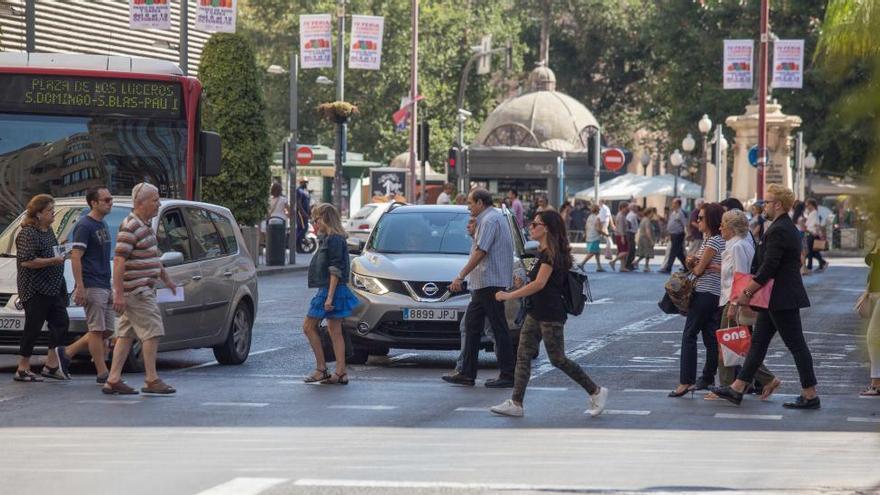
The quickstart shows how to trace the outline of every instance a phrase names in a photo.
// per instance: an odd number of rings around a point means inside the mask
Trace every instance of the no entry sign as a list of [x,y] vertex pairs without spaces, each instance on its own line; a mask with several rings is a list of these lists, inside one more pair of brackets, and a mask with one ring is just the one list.
[[298,165],[308,165],[312,160],[314,155],[310,147],[302,146],[297,148],[296,155],[296,161]]
[[615,148],[611,148],[603,151],[603,161],[606,169],[612,171],[618,171],[625,165],[625,156],[622,150]]

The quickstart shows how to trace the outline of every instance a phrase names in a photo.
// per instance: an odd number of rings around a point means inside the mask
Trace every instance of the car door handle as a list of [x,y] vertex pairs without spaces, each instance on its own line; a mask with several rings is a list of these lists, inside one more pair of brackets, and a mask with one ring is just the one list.
[[201,280],[202,278],[202,276],[200,275],[194,275],[196,276],[192,276],[192,280],[197,281]]
[[225,277],[229,277],[233,275],[233,272],[231,271],[227,271],[223,273],[224,278]]

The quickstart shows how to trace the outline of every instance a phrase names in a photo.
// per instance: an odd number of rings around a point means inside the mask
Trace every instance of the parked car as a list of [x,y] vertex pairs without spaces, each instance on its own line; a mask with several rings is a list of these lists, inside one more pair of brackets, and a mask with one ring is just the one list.
[[[351,287],[362,303],[351,317],[344,320],[344,328],[351,333],[355,356],[352,363],[365,362],[369,354],[384,355],[392,348],[451,350],[460,349],[460,324],[470,300],[469,292],[453,293],[448,287],[467,261],[472,242],[466,230],[470,214],[466,206],[426,205],[397,205],[393,206],[382,216],[366,242],[355,239],[349,241],[350,252],[357,256],[352,260]],[[514,241],[514,270],[525,270],[522,258],[535,256],[538,242],[526,242],[507,208],[503,210]],[[519,301],[508,301],[506,311],[514,342],[518,342],[519,325],[514,321],[520,306]],[[492,341],[485,337],[482,343],[485,350],[492,346]]]
[[[252,328],[258,305],[256,270],[234,217],[228,209],[217,205],[181,200],[162,200],[159,214],[152,221],[162,253],[161,259],[171,277],[183,292],[184,301],[160,303],[166,335],[160,341],[160,351],[211,347],[218,362],[222,364],[242,364],[247,358],[251,347]],[[23,307],[17,297],[15,239],[24,216],[20,216],[0,234],[0,354],[17,354],[24,319]],[[60,244],[69,243],[75,225],[89,210],[84,198],[60,198],[55,203],[56,218],[53,228]],[[116,197],[110,214],[105,217],[114,246],[120,224],[133,207],[130,198]],[[69,341],[73,341],[87,331],[84,309],[75,305],[71,296],[68,312],[70,319]],[[129,369],[135,370],[143,367],[139,344],[134,346],[128,364]],[[64,264],[68,290],[73,293],[74,281],[69,260]],[[37,343],[37,352],[45,352],[48,340],[45,328]]]
[[351,239],[357,239],[366,241],[382,214],[389,209],[391,205],[400,203],[388,202],[386,203],[370,203],[365,205],[355,213],[351,217],[344,226]]

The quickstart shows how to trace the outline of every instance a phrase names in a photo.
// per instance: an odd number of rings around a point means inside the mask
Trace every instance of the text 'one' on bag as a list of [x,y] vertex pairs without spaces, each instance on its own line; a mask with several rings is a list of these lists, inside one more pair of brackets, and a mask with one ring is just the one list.
[[747,354],[751,344],[751,334],[747,326],[739,326],[728,328],[720,329],[716,331],[716,338],[721,351],[721,355],[724,366],[728,367],[739,366],[743,365]]

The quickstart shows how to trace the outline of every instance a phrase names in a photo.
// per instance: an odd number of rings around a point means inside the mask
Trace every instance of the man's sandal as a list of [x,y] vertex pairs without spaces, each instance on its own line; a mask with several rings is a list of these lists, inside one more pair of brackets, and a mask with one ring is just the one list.
[[[327,368],[322,369],[317,369],[310,375],[306,377],[303,381],[305,383],[311,383],[322,382],[330,378],[332,376],[328,372]],[[320,376],[315,376],[316,374],[320,374]]]

